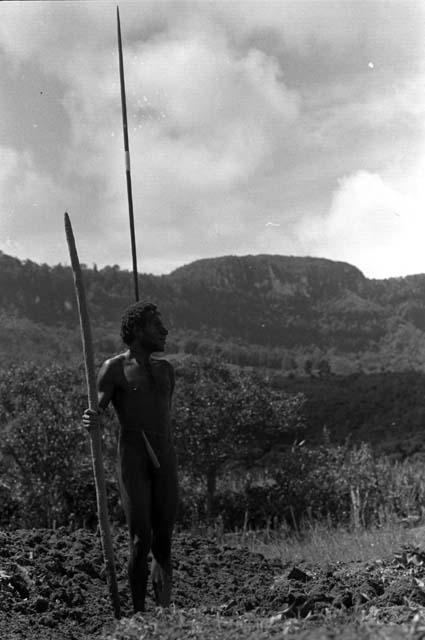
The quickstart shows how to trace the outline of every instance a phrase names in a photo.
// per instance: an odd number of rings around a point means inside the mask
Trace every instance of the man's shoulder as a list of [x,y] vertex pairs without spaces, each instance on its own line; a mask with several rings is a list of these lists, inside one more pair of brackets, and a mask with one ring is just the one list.
[[113,356],[109,358],[104,361],[101,367],[101,371],[105,373],[111,374],[117,371],[121,371],[124,362],[126,357],[126,353],[121,353]]
[[151,365],[156,367],[159,369],[165,370],[174,371],[174,367],[173,366],[166,358],[160,357],[154,357],[149,361],[151,361]]
[[151,358],[151,364],[155,369],[160,376],[164,376],[166,375],[174,379],[174,368],[172,364],[165,358],[160,357]]
[[154,354],[156,355],[152,355],[150,359],[152,363],[164,364],[170,366],[172,366],[165,356],[158,355]]

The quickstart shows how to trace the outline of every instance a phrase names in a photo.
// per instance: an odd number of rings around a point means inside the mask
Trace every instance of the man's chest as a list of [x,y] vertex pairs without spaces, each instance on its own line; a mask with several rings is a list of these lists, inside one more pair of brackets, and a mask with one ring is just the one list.
[[122,391],[127,392],[135,392],[139,395],[159,395],[165,397],[169,397],[171,390],[171,382],[170,378],[163,369],[155,363],[152,365],[142,366],[131,363],[123,367],[123,373],[121,383]]

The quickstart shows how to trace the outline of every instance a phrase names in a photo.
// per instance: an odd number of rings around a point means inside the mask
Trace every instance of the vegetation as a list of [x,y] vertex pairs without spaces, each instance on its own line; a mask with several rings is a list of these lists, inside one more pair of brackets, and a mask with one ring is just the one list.
[[301,412],[303,399],[300,394],[293,396],[272,390],[265,380],[258,374],[231,368],[220,361],[190,359],[177,369],[178,380],[174,414],[174,430],[180,462],[190,474],[205,481],[207,493],[207,514],[212,515],[217,479],[227,463],[244,464],[249,466],[271,448],[280,444],[289,433],[294,440],[304,425]]
[[[255,472],[240,474],[239,479],[233,471],[219,481],[212,509],[224,530],[272,530],[284,532],[288,530],[298,532],[309,530],[314,523],[326,523],[328,527],[346,526],[357,529],[378,526],[408,517],[415,517],[418,521],[422,519],[425,496],[425,483],[423,475],[423,462],[408,460],[394,462],[386,457],[375,457],[369,446],[352,447],[348,445],[333,445],[327,442],[313,448],[304,445],[295,445],[275,458],[272,467],[259,469]],[[189,527],[191,515],[193,524],[205,517],[205,493],[188,477],[182,485],[183,509],[192,505],[192,511],[183,513],[182,519]]]
[[[377,457],[369,444],[335,443],[327,434],[320,444],[300,440],[298,430],[303,423],[304,406],[300,395],[269,391],[265,380],[218,363],[205,364],[190,360],[177,369],[176,440],[180,461],[182,496],[179,522],[181,527],[193,527],[212,518],[220,519],[223,530],[289,527],[296,531],[313,522],[359,527],[381,526],[390,519],[415,515],[421,519],[425,495],[422,460],[418,458],[393,459],[385,456]],[[11,526],[53,526],[74,521],[76,525],[93,525],[96,521],[96,509],[87,437],[80,425],[80,416],[86,404],[83,369],[26,365],[0,371],[1,484],[0,488],[1,524]],[[115,473],[116,427],[111,415],[106,421],[104,433],[104,455],[111,513],[114,521],[123,522]]]
[[[342,583],[335,577],[336,590],[369,597],[371,571],[391,576],[384,583],[392,603],[402,596],[391,588],[416,595],[411,614],[398,626],[388,624],[379,608],[366,601],[347,610],[333,606],[306,618],[279,612],[271,616],[229,614],[226,603],[212,615],[202,609],[175,609],[155,615],[121,620],[104,633],[105,640],[135,640],[147,634],[153,638],[269,638],[291,634],[309,640],[316,638],[408,638],[418,640],[423,636],[423,621],[415,614],[421,594],[423,556],[405,553],[406,566],[394,561],[394,553],[410,536],[399,524],[413,519],[422,523],[425,494],[423,463],[419,456],[398,458],[377,455],[369,443],[336,442],[326,429],[315,443],[308,438],[312,394],[307,402],[292,380],[285,390],[271,387],[269,378],[215,361],[203,361],[187,358],[177,363],[176,434],[181,474],[181,506],[177,528],[202,533],[205,541],[214,536],[221,559],[228,557],[230,546],[244,547],[294,565],[311,561],[320,565],[315,578],[326,580],[328,566],[346,567]],[[86,404],[83,368],[72,366],[39,366],[27,364],[0,371],[0,525],[4,528],[55,527],[69,538],[71,528],[96,527],[96,507],[87,436],[80,425],[80,416]],[[115,477],[116,426],[111,413],[105,420],[103,442],[111,519],[117,524],[124,522]],[[420,385],[412,373],[398,397],[386,376],[380,377],[389,402],[408,413],[407,393],[417,390],[418,402]],[[316,403],[325,402],[331,379],[305,378],[304,384],[317,389]],[[304,602],[314,602],[315,585],[284,582]],[[355,388],[359,395],[366,383],[361,376],[345,380],[348,396]],[[208,472],[214,459],[214,491],[208,491]],[[410,570],[419,572],[413,578],[404,579]],[[319,594],[326,601],[328,591]]]
[[147,619],[141,616],[125,619],[114,625],[114,629],[102,635],[102,640],[138,640],[142,638],[150,638],[154,640],[184,640],[189,637],[195,640],[217,640],[222,637],[228,640],[268,640],[273,638],[280,639],[285,636],[294,637],[298,640],[333,640],[337,638],[341,640],[423,640],[425,628],[425,621],[418,613],[411,622],[402,624],[385,624],[370,620],[340,619],[329,619],[311,624],[293,618],[283,621],[277,616],[272,616],[268,619],[259,619],[255,616],[241,616],[236,619],[217,614],[207,615],[202,611],[171,610],[162,612],[154,619]]
[[[0,489],[0,523],[4,525],[51,527],[76,518],[88,524],[96,521],[96,507],[88,440],[80,424],[80,417],[86,405],[83,370],[67,367],[26,365],[13,367],[7,371],[0,369],[0,426],[2,437],[0,467],[2,481]],[[105,432],[105,460],[109,477],[114,473],[112,435],[110,429]]]
[[402,373],[356,374],[345,376],[320,377],[285,380],[270,376],[270,382],[274,387],[283,389],[290,394],[303,393],[306,399],[304,410],[306,425],[305,439],[313,444],[321,441],[323,428],[327,429],[333,442],[341,444],[349,438],[353,444],[368,442],[376,453],[389,455],[399,459],[416,455],[423,455],[424,449],[423,429],[425,422],[425,375],[414,371],[407,371]]
[[249,529],[226,533],[217,537],[221,543],[239,547],[247,547],[252,553],[260,553],[268,558],[279,558],[286,564],[310,563],[314,565],[324,567],[328,564],[333,563],[367,562],[390,557],[412,541],[411,530],[399,523],[390,521],[380,526],[357,529],[347,526],[332,527],[326,522],[304,522],[301,535],[296,533],[288,527],[275,530],[266,528],[261,530]]
[[[347,374],[363,371],[368,372],[416,370],[424,372],[425,352],[425,275],[379,281],[366,279],[359,270],[347,264],[320,259],[277,256],[230,257],[197,261],[166,276],[140,275],[140,287],[144,296],[158,303],[173,334],[170,350],[204,357],[219,356],[236,365],[271,368],[287,376]],[[0,310],[2,317],[0,336],[0,354],[4,364],[23,352],[27,360],[58,356],[78,358],[77,313],[70,268],[59,265],[53,267],[20,260],[0,253]],[[99,355],[119,348],[117,327],[122,311],[132,300],[132,277],[116,265],[99,269],[94,265],[83,269],[92,320],[96,328],[95,345]],[[16,338],[17,332],[22,337],[25,350]]]
[[[259,256],[201,261],[163,277],[141,276],[141,290],[159,305],[172,332],[169,348],[177,368],[175,429],[181,479],[181,504],[177,528],[214,536],[220,545],[244,546],[292,564],[320,559],[324,576],[326,563],[354,560],[366,563],[356,579],[348,570],[347,586],[357,579],[363,609],[332,610],[330,624],[328,609],[304,621],[279,614],[270,619],[199,611],[171,610],[151,618],[124,620],[107,636],[109,640],[135,640],[148,632],[149,637],[267,638],[298,633],[298,638],[423,638],[425,625],[419,615],[397,628],[375,615],[368,599],[370,563],[391,555],[410,537],[400,523],[423,523],[425,498],[423,428],[425,417],[425,305],[425,275],[374,282],[349,265],[322,260]],[[0,398],[0,527],[61,527],[66,536],[79,527],[96,528],[97,517],[88,439],[79,422],[86,403],[79,334],[70,268],[39,265],[0,254]],[[122,348],[116,332],[121,311],[132,299],[130,276],[116,265],[100,269],[84,268],[98,360]],[[403,562],[387,560],[388,591],[394,588],[393,605],[402,593],[416,595],[406,620],[410,620],[423,600],[423,556],[404,553]],[[105,419],[103,440],[110,515],[115,525],[124,523],[115,473],[116,425],[111,412]],[[309,601],[310,595],[297,584],[295,590]]]

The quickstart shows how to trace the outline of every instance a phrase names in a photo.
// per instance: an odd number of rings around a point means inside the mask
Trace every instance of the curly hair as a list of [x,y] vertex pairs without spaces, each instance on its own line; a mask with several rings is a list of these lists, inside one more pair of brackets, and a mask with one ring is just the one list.
[[126,309],[122,317],[120,335],[123,341],[126,345],[130,345],[134,338],[134,330],[137,328],[142,328],[146,325],[147,321],[153,317],[157,313],[158,313],[156,305],[150,302],[142,301],[131,305]]

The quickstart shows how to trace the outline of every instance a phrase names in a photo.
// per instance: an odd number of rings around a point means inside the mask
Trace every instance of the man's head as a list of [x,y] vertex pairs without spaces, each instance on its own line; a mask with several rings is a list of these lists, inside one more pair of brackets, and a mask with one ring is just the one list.
[[165,340],[168,332],[162,323],[161,317],[156,305],[152,303],[144,301],[145,302],[138,302],[128,307],[123,314],[121,322],[121,338],[126,345],[131,346],[136,340],[142,346],[151,351],[163,351],[165,344]]

